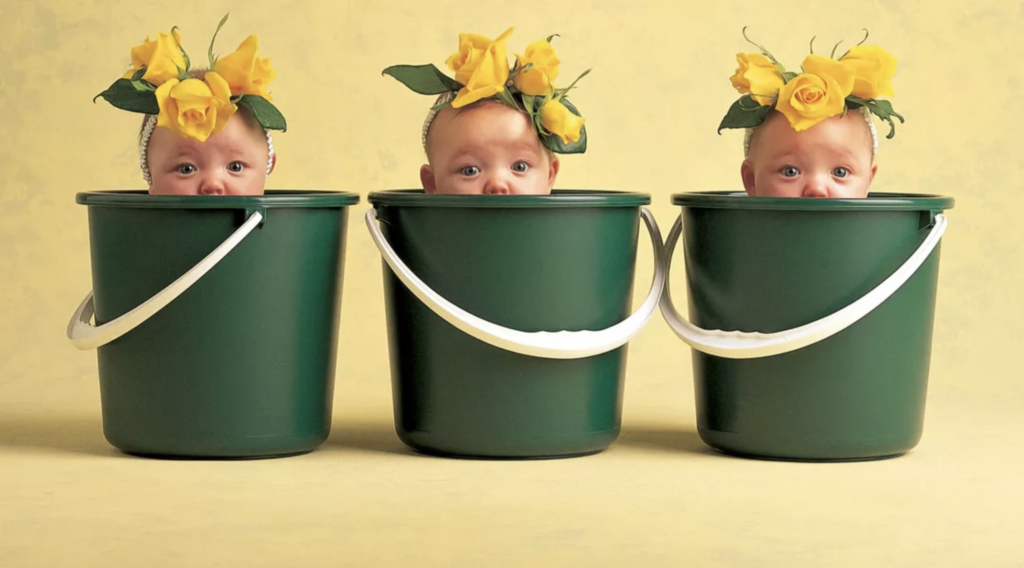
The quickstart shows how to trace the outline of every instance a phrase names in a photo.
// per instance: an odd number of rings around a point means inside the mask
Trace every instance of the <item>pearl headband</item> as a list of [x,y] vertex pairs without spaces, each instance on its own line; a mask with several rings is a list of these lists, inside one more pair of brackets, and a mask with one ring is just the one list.
[[435,103],[431,108],[423,124],[421,138],[422,144],[425,152],[427,148],[427,137],[430,126],[440,111],[440,107],[449,104],[455,99],[457,92],[451,91],[453,92],[446,92],[439,95]]

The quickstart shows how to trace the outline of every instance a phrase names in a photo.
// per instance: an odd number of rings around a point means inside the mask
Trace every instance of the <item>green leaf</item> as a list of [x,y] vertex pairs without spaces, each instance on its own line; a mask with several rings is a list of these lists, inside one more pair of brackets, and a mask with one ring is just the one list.
[[560,35],[558,34],[552,34],[546,38],[546,41],[550,44],[552,39],[555,37],[560,37]]
[[276,107],[269,101],[258,95],[244,95],[237,104],[251,112],[261,126],[266,129],[271,130],[287,131],[287,127],[286,120]]
[[904,118],[893,109],[890,102],[886,100],[868,99],[862,99],[851,95],[846,98],[846,104],[848,108],[852,108],[867,107],[872,114],[889,123],[890,127],[890,131],[885,138],[892,139],[895,135],[895,123],[891,117],[896,117],[901,123],[905,122]]
[[[542,141],[545,147],[555,153],[564,154],[572,154],[585,153],[587,146],[587,136],[585,124],[581,129],[580,133],[580,137],[578,141],[565,144],[559,135],[541,132]],[[568,108],[568,110],[577,116],[583,117],[575,106],[567,100],[563,98],[560,102]]]
[[415,92],[426,95],[438,95],[448,92],[460,90],[462,85],[444,74],[431,64],[423,65],[397,65],[386,68],[381,74],[391,76]]
[[138,91],[131,80],[121,78],[116,81],[105,91],[94,97],[93,102],[102,97],[114,107],[132,112],[147,114],[159,114],[160,110],[153,90]]
[[147,71],[147,67],[143,66],[143,67],[136,71],[131,77],[131,81],[140,81]]
[[768,114],[771,109],[771,105],[761,105],[749,95],[744,95],[733,104],[721,122],[717,132],[720,134],[722,129],[731,128],[753,128],[762,124],[765,120]]
[[794,72],[784,72],[786,73],[782,73],[782,78],[783,76],[784,83],[787,83],[798,76],[798,74]]

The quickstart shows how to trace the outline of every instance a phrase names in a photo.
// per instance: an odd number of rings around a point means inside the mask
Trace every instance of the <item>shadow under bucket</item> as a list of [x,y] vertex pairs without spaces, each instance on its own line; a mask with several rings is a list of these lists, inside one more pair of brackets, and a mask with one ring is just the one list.
[[939,262],[939,241],[947,223],[941,212],[954,206],[951,197],[875,193],[864,199],[794,199],[754,198],[732,192],[674,194],[672,202],[683,210],[667,241],[668,262],[679,233],[683,232],[691,325],[674,310],[667,285],[662,301],[663,313],[678,335],[692,347],[698,430],[703,441],[722,452],[774,459],[833,461],[873,459],[899,455],[915,447],[922,435]]
[[[69,323],[68,336],[79,349],[97,348],[104,433],[110,444],[127,453],[175,457],[249,458],[296,454],[312,450],[326,439],[330,431],[340,298],[343,273],[347,207],[358,202],[357,194],[334,192],[269,191],[261,197],[153,196],[141,191],[80,192],[75,201],[88,206],[93,289]],[[95,312],[96,327],[88,323]]]
[[662,242],[652,215],[642,207],[651,201],[646,194],[596,191],[557,191],[549,196],[482,196],[426,195],[421,191],[371,192],[366,222],[385,261],[384,276],[396,428],[401,441],[419,451],[440,455],[495,458],[538,458],[582,455],[602,451],[618,437],[627,341],[642,328],[658,305],[665,275],[659,268],[646,302],[630,316],[637,242],[641,217],[649,226],[657,255]]

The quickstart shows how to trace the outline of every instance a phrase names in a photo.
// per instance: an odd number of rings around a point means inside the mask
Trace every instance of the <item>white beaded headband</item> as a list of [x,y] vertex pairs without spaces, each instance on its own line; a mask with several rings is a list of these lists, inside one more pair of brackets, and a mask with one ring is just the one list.
[[[871,116],[870,110],[862,106],[857,109],[864,118],[869,128],[872,139],[872,158],[876,156],[879,143],[876,128]],[[748,159],[749,155],[750,145],[755,128],[746,128],[745,130],[743,146],[744,150],[744,157]]]
[[456,97],[457,93],[453,91],[440,94],[431,108],[424,122],[422,129],[421,140],[424,150],[427,150],[427,137],[430,126],[440,111],[439,107],[443,105],[450,104]]
[[[153,185],[152,177],[148,165],[148,147],[152,134],[157,123],[157,115],[148,115],[142,132],[140,138],[140,166],[143,178],[149,187]],[[269,153],[265,179],[268,178],[273,167],[275,154],[271,133],[269,129],[264,129],[265,134],[267,141]]]

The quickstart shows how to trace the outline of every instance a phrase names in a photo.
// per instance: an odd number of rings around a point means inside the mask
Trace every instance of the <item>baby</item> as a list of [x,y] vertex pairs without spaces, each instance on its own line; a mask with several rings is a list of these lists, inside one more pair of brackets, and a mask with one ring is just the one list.
[[[140,166],[151,195],[263,196],[266,179],[277,164],[270,129],[286,130],[286,121],[273,104],[267,86],[276,76],[268,58],[257,56],[258,38],[254,34],[247,37],[235,52],[223,57],[214,56],[211,45],[209,70],[190,70],[191,60],[181,46],[181,34],[174,27],[169,34],[160,33],[155,41],[148,39],[131,50],[132,69],[100,95],[117,108],[146,114],[140,135]],[[213,38],[228,19],[225,15]]]
[[454,81],[432,65],[390,67],[384,71],[418,93],[439,95],[422,128],[422,142],[429,162],[420,168],[420,179],[425,192],[431,194],[492,195],[543,195],[551,193],[561,165],[555,153],[583,153],[586,148],[585,121],[565,97],[574,84],[565,89],[554,88],[560,65],[548,38],[531,43],[510,70],[504,43],[514,30],[510,29],[495,40],[474,34],[460,34],[460,50],[449,57],[447,64],[456,74]]
[[759,46],[760,53],[738,53],[739,67],[731,79],[734,87],[744,96],[735,102],[718,129],[743,127],[746,131],[741,176],[747,194],[756,197],[861,198],[867,196],[877,170],[875,159],[878,141],[872,114],[888,122],[891,128],[888,138],[894,137],[895,126],[892,117],[904,121],[880,95],[893,96],[891,83],[897,61],[880,47],[857,45],[838,59],[811,54],[803,62],[800,74],[789,72],[769,53]]
[[276,157],[270,135],[247,110],[239,109],[229,119],[221,131],[210,136],[204,143],[194,138],[180,136],[169,128],[156,127],[156,117],[146,118],[140,138],[140,161],[145,181],[149,184],[149,193],[155,195],[213,195],[258,196],[264,194],[265,182],[276,165]]
[[741,166],[741,175],[747,195],[762,197],[808,197],[859,198],[866,197],[877,170],[874,154],[877,143],[874,125],[868,115],[852,110],[844,115],[831,117],[802,132],[796,132],[780,112],[771,112],[762,125],[749,131],[745,145],[745,158]]

